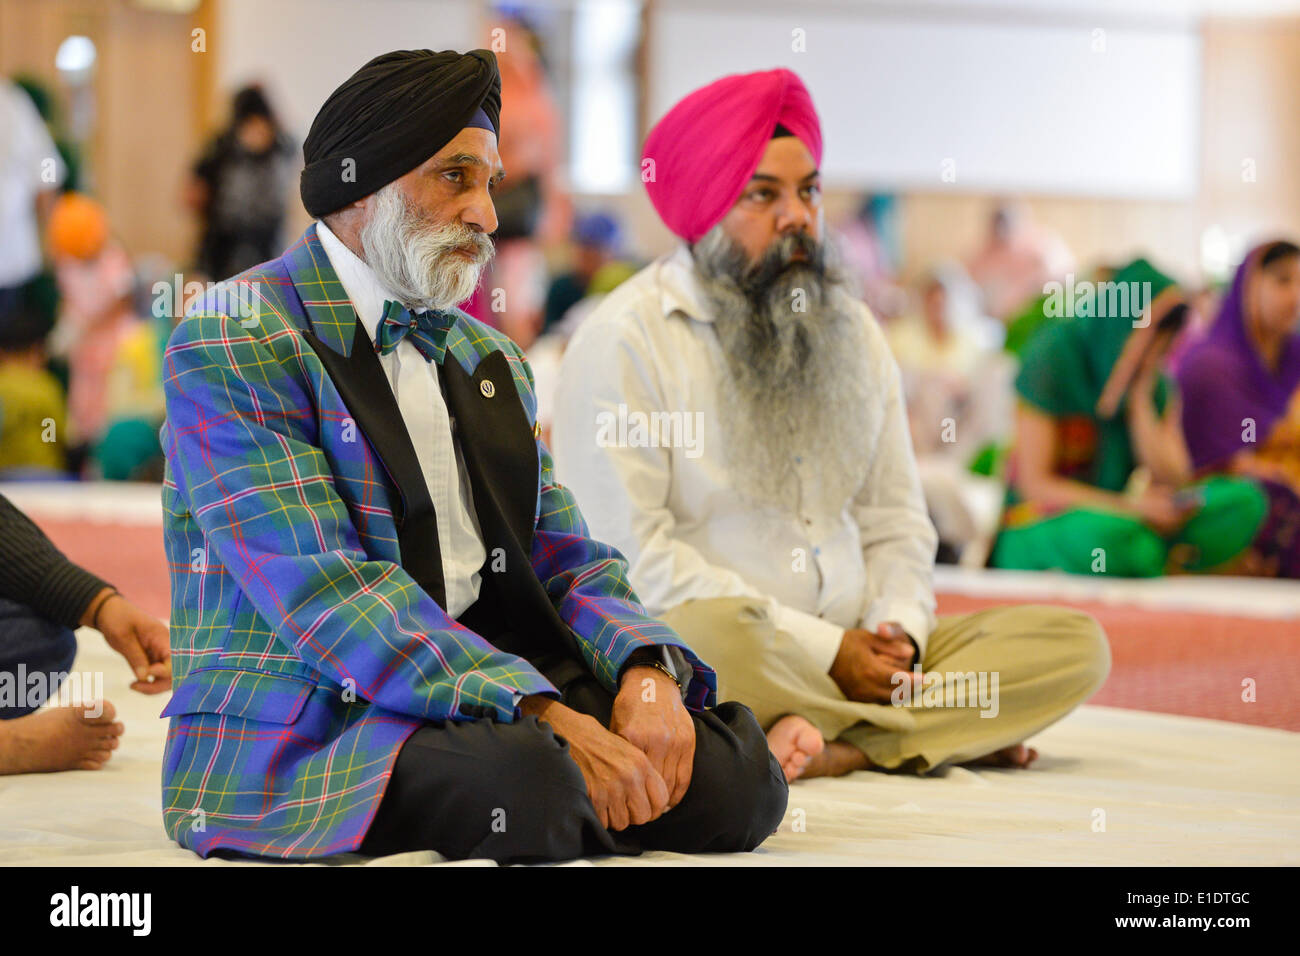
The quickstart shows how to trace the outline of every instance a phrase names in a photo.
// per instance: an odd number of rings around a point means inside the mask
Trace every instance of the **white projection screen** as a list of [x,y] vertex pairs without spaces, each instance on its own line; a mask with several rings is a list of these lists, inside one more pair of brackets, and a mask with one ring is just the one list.
[[[651,37],[649,115],[655,121],[683,94],[724,74],[786,65],[804,77],[822,117],[826,149],[823,166],[828,185],[857,188],[986,191],[1122,198],[1187,199],[1197,192],[1199,151],[1200,38],[1191,24],[1111,25],[1076,18],[1059,23],[1009,14],[998,19],[926,18],[923,11],[885,14],[864,8],[789,7],[785,12],[750,10],[744,15],[673,0],[660,0]],[[795,29],[803,29],[805,52],[794,52]]]

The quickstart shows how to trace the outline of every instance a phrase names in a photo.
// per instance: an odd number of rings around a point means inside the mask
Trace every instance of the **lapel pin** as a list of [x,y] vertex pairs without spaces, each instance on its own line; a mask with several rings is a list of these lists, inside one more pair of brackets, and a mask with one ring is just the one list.
[[495,393],[495,388],[494,383],[490,380],[486,379],[480,383],[480,391],[485,398],[492,398]]
[[535,439],[541,437],[542,428],[539,421],[534,426],[533,432]]

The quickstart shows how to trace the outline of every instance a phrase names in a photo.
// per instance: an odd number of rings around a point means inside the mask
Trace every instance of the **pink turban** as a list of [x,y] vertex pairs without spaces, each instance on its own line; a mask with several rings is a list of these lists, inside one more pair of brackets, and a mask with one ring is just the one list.
[[795,73],[784,68],[727,76],[686,96],[660,120],[647,136],[641,169],[650,200],[669,229],[688,242],[696,242],[722,219],[744,190],[778,124],[800,139],[820,166],[822,151],[820,123],[808,91]]

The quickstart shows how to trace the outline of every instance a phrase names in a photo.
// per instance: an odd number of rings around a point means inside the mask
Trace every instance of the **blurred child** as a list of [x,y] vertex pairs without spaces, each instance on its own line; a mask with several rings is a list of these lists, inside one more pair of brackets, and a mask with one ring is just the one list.
[[71,442],[87,446],[94,466],[106,480],[158,479],[162,450],[156,435],[164,414],[156,324],[137,315],[134,303],[135,276],[129,257],[119,242],[111,236],[106,215],[98,202],[71,192],[60,198],[51,214],[47,238],[62,299],[62,312],[55,336],[58,347],[67,354],[69,369],[68,417]]
[[48,330],[35,311],[15,299],[0,314],[0,480],[62,477],[66,469],[66,404],[61,384],[46,368],[45,338]]

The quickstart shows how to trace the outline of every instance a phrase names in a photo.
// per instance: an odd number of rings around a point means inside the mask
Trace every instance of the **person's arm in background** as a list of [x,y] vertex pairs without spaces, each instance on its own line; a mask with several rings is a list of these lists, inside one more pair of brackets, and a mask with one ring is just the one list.
[[40,232],[43,236],[59,194],[57,188],[50,186],[37,193],[35,199],[36,216]]
[[71,628],[90,624],[84,619],[101,592],[114,590],[111,585],[68,560],[39,528],[7,498],[0,494],[0,596],[29,607],[44,619]]
[[182,191],[182,202],[188,211],[197,215],[202,215],[206,210],[210,195],[208,182],[192,172],[183,184]]
[[1183,434],[1181,400],[1176,389],[1169,383],[1163,416],[1157,411],[1155,397],[1159,377],[1158,364],[1150,361],[1144,365],[1131,386],[1126,406],[1132,446],[1140,463],[1148,469],[1155,484],[1176,488],[1190,481],[1193,473],[1191,460]]
[[191,167],[182,187],[182,202],[186,209],[198,216],[203,217],[206,213],[211,199],[219,162],[220,137],[211,139],[206,145],[203,152]]
[[127,660],[137,678],[131,688],[146,693],[157,693],[170,689],[170,654],[167,625],[123,598],[113,586],[68,560],[27,516],[0,494],[0,596],[29,607],[42,618],[72,628],[91,625],[101,630],[110,646]]
[[599,443],[598,414],[617,416],[620,404],[631,414],[687,410],[667,408],[653,365],[651,345],[631,318],[610,321],[597,314],[587,320],[566,349],[556,391],[553,440],[561,478],[572,487],[598,539],[609,542],[627,558],[636,592],[651,614],[660,614],[689,600],[725,597],[749,597],[770,607],[777,627],[790,633],[823,669],[830,669],[845,630],[820,618],[785,605],[753,588],[737,572],[714,563],[677,536],[677,523],[669,503],[674,449],[669,448],[620,446],[617,442]]
[[1014,484],[1022,499],[1040,504],[1050,510],[1081,508],[1112,512],[1136,518],[1158,530],[1175,529],[1186,515],[1175,505],[1168,489],[1150,486],[1136,499],[1059,476],[1051,469],[1057,453],[1056,424],[1050,415],[1023,401],[1017,407],[1015,441],[1012,449]]

